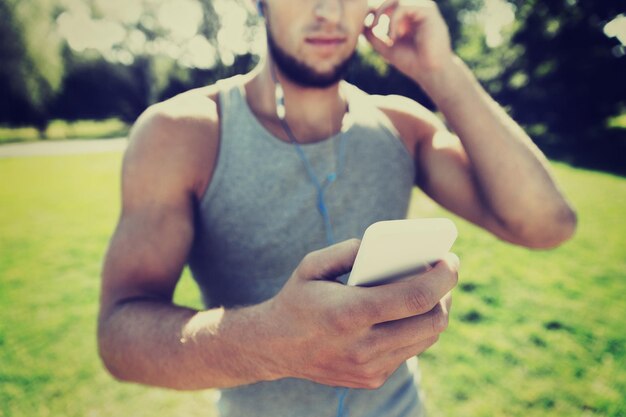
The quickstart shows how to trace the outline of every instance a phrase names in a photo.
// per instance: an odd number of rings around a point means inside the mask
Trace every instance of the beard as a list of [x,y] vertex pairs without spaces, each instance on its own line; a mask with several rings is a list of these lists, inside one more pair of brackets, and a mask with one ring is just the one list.
[[343,79],[350,64],[356,53],[356,50],[347,58],[336,65],[329,71],[325,73],[321,73],[284,51],[275,41],[272,35],[269,26],[266,31],[267,34],[268,49],[273,61],[278,69],[292,82],[303,87],[322,88],[326,88],[331,86]]

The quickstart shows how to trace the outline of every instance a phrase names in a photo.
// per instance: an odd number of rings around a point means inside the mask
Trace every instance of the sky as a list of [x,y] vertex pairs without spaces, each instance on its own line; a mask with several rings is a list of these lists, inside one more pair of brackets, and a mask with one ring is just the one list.
[[[202,9],[197,0],[93,0],[102,15],[97,19],[92,18],[90,11],[83,0],[66,0],[67,10],[57,18],[57,29],[61,36],[67,40],[71,48],[79,52],[88,49],[95,49],[109,60],[131,65],[134,55],[146,53],[151,54],[165,54],[186,67],[210,68],[215,65],[219,54],[226,65],[233,62],[235,55],[250,52],[258,54],[264,50],[264,38],[261,27],[251,28],[246,25],[249,12],[235,0],[214,0],[213,5],[223,24],[217,35],[217,48],[198,32],[201,23]],[[495,47],[503,41],[502,31],[513,23],[515,18],[514,8],[504,0],[485,0],[484,8],[473,17],[483,28],[488,46]],[[604,29],[605,36],[618,38],[622,44],[626,46],[626,15],[620,15],[606,25]],[[170,34],[153,42],[147,40],[143,32],[133,27],[141,20],[142,25],[149,27],[162,27]],[[142,13],[145,6],[154,7],[156,13],[151,17]]]

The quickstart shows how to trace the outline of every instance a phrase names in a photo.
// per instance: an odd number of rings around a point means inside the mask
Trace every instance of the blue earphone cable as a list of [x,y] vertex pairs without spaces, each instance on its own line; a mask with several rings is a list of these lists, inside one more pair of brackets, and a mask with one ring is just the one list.
[[[318,209],[323,219],[325,227],[328,246],[336,243],[328,209],[325,200],[325,194],[326,188],[336,180],[341,172],[343,167],[343,157],[345,146],[344,136],[342,135],[340,139],[340,146],[338,164],[336,171],[328,174],[322,185],[313,171],[312,167],[302,148],[299,143],[294,140],[294,137],[288,125],[281,118],[281,123],[283,126],[303,163],[310,179],[316,189],[318,198]],[[350,389],[343,387],[335,387],[338,399],[337,413],[335,417],[347,417],[347,411],[344,407],[344,401]]]
[[[284,98],[284,93],[272,66],[272,76],[276,87],[275,92],[277,115],[281,125],[303,164],[308,176],[316,191],[317,195],[317,208],[322,217],[325,229],[327,244],[332,245],[336,242],[329,212],[325,199],[325,192],[328,186],[335,182],[342,172],[345,155],[345,135],[340,135],[339,146],[338,159],[335,171],[328,174],[321,184],[300,144],[296,139],[290,127],[285,119],[286,113]],[[336,417],[348,417],[348,411],[344,406],[345,398],[349,392],[349,388],[341,387],[334,388],[338,398],[338,403]]]
[[[325,194],[326,188],[336,180],[342,172],[345,150],[345,142],[343,134],[340,139],[338,163],[335,172],[329,173],[323,183],[320,183],[314,172],[312,167],[301,146],[296,140],[289,126],[284,119],[279,118],[280,122],[301,160],[309,177],[317,192],[317,207],[323,219],[325,227],[327,242],[329,246],[336,243],[329,212],[325,200]],[[344,406],[344,402],[346,397],[349,392],[349,388],[340,387],[335,388],[338,399],[338,403],[336,417],[348,417],[347,410]]]
[[343,134],[340,138],[338,165],[335,171],[328,174],[322,184],[315,174],[312,167],[301,146],[296,140],[288,124],[283,119],[279,119],[282,126],[299,156],[311,181],[315,188],[317,193],[317,207],[322,217],[325,227],[327,242],[330,245],[336,243],[329,212],[325,199],[325,194],[327,187],[334,183],[341,173],[343,166],[343,157],[345,146],[345,140]]
[[349,388],[343,387],[336,387],[335,389],[337,393],[338,398],[338,402],[337,411],[336,417],[347,417],[348,415],[348,410],[344,408],[344,401],[346,397],[349,392]]

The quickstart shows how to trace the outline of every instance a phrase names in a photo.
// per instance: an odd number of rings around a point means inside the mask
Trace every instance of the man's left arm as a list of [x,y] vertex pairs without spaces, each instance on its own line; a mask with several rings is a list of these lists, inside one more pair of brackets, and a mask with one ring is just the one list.
[[388,15],[391,21],[389,37],[375,35],[370,28],[365,28],[365,35],[373,46],[385,59],[420,85],[435,103],[459,138],[453,136],[440,124],[422,117],[420,136],[416,141],[416,154],[418,165],[418,184],[434,199],[445,207],[513,243],[539,248],[555,246],[572,236],[576,226],[576,215],[556,185],[549,171],[549,163],[529,137],[484,90],[464,63],[452,52],[447,27],[433,1],[415,1],[406,4],[397,0],[388,0],[375,10],[374,26],[382,14]]

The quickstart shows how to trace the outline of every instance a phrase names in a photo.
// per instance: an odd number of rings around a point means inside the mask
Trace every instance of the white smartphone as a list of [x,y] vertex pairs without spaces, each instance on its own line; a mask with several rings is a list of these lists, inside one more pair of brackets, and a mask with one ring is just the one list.
[[385,284],[415,274],[425,271],[449,252],[458,234],[455,224],[451,220],[444,218],[425,218],[417,219],[383,221],[372,224],[366,230],[362,239],[360,247],[347,283],[348,285],[371,286]]

